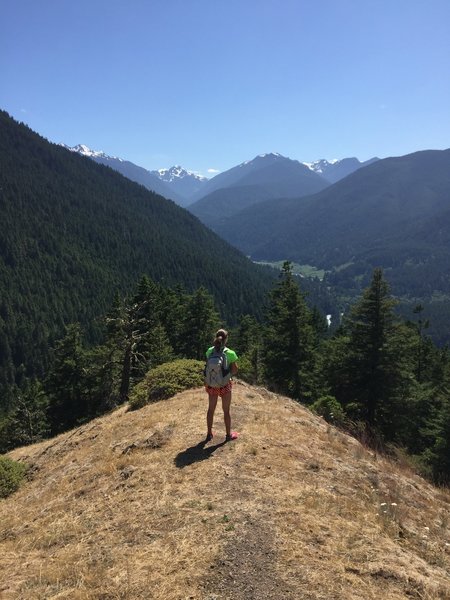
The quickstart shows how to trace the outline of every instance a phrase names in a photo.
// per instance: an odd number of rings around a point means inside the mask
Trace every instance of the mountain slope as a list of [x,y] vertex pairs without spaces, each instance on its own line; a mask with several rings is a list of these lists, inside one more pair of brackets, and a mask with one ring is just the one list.
[[188,171],[180,166],[176,165],[168,169],[160,169],[157,171],[150,172],[155,175],[179,196],[183,198],[183,206],[185,206],[191,202],[191,198],[195,193],[200,192],[207,183],[208,179],[195,173]]
[[15,122],[5,112],[0,112],[0,319],[0,382],[14,382],[14,369],[23,363],[31,373],[41,374],[50,342],[63,333],[65,324],[76,321],[89,328],[92,340],[97,330],[95,320],[110,308],[115,292],[130,293],[143,273],[169,286],[180,284],[190,292],[203,285],[213,294],[224,317],[232,322],[242,313],[259,312],[272,279],[266,270],[259,269],[241,254],[199,223],[197,219],[171,202],[152,193],[112,170],[48,142],[26,127]]
[[204,191],[217,185],[217,179],[223,176],[221,180],[221,187],[216,187],[205,196],[187,207],[189,211],[196,215],[201,221],[219,233],[225,218],[236,214],[245,208],[255,205],[267,200],[276,200],[280,198],[296,198],[317,192],[327,187],[328,183],[321,177],[314,173],[303,164],[278,155],[265,155],[256,158],[214,178],[203,187]]
[[98,151],[93,151],[86,146],[81,144],[74,147],[69,147],[63,144],[61,145],[68,150],[90,158],[94,161],[109,167],[117,171],[129,179],[166,198],[174,200],[178,204],[182,206],[186,204],[185,198],[174,189],[163,181],[157,174],[126,160],[116,157],[109,156],[102,152]]
[[214,231],[220,235],[223,225],[230,226],[232,224],[226,220],[244,209],[273,198],[273,196],[269,188],[265,186],[251,185],[245,186],[238,186],[230,188],[222,188],[214,191],[193,204],[186,206],[188,210]]
[[0,503],[0,588],[3,600],[46,598],[114,598],[166,600],[241,600],[245,598],[272,600],[370,599],[374,600],[447,599],[450,594],[450,535],[448,521],[450,494],[367,449],[293,401],[242,383],[234,386],[233,425],[241,434],[236,442],[224,444],[220,413],[216,418],[216,438],[204,448],[198,443],[204,438],[204,390],[192,390],[132,413],[121,409],[52,440],[12,451],[11,457],[31,465],[29,480],[13,495]]
[[263,259],[278,259],[286,257],[329,269],[347,262],[364,258],[377,261],[385,257],[384,266],[409,259],[415,261],[423,260],[433,249],[445,252],[445,241],[449,235],[444,223],[450,207],[450,150],[420,152],[402,157],[381,160],[356,172],[319,193],[300,202],[291,199],[275,204],[268,202],[258,206],[257,219],[251,210],[242,211],[233,222],[233,228],[226,229],[226,239],[252,256]]
[[327,186],[328,182],[298,161],[292,160],[277,154],[272,153],[261,155],[217,175],[211,179],[203,186],[201,191],[193,196],[193,202],[219,189],[239,186],[258,185],[280,185],[280,190],[276,197],[292,196],[297,186],[297,195],[313,193]]
[[320,175],[330,183],[335,183],[359,169],[379,160],[377,157],[361,162],[355,157],[351,157],[338,160],[328,161],[324,159],[317,160],[312,163],[303,163],[316,173]]
[[403,315],[410,319],[413,307],[419,302],[425,305],[427,318],[431,320],[430,332],[437,343],[444,344],[449,341],[450,321],[450,182],[450,150],[419,152],[405,156],[380,160],[359,170],[317,194],[298,200],[288,199],[258,204],[258,210],[246,209],[221,223],[220,235],[254,259],[271,261],[288,259],[328,270],[324,283],[334,289],[344,306],[358,296],[369,281],[374,267],[382,267],[395,295],[401,299]]

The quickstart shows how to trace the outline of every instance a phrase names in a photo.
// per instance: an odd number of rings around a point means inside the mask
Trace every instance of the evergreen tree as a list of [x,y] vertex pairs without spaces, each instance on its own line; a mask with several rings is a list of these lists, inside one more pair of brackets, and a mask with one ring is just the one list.
[[263,334],[262,328],[255,318],[249,315],[243,315],[240,320],[238,328],[233,337],[234,342],[233,345],[236,349],[239,359],[239,376],[251,383],[258,383],[262,375],[262,371],[261,350]]
[[264,348],[263,359],[265,376],[271,385],[281,392],[303,401],[308,401],[311,397],[312,379],[314,356],[314,334],[311,322],[311,313],[307,307],[303,296],[293,275],[291,263],[285,262],[280,276],[280,280],[270,294],[264,338]]
[[38,442],[48,436],[49,432],[49,427],[47,417],[48,399],[41,383],[36,380],[25,380],[23,384],[22,388],[16,388],[14,409],[10,411],[7,417],[0,427],[0,452],[4,452],[17,446],[26,445]]
[[426,451],[425,456],[427,460],[431,465],[434,478],[436,482],[447,485],[450,481],[450,389],[447,389],[447,394],[443,397],[441,406],[432,425],[434,437],[434,444]]
[[439,483],[450,483],[450,353],[449,348],[444,349],[436,352],[433,363],[432,376],[426,387],[427,393],[426,402],[424,402],[421,417],[420,441],[421,445],[418,450],[417,445],[412,449],[417,453],[421,449],[423,461],[431,470],[434,479]]
[[414,340],[409,329],[399,322],[394,312],[395,301],[389,296],[389,287],[380,269],[375,269],[370,286],[365,290],[361,299],[355,304],[344,326],[348,334],[348,347],[345,362],[348,386],[345,392],[348,397],[342,398],[333,391],[342,404],[356,403],[360,407],[362,418],[373,429],[378,428],[386,437],[393,439],[399,436],[402,429],[410,427],[404,423],[408,416],[407,405],[413,382],[413,367],[411,359]]
[[119,376],[117,365],[112,358],[114,353],[110,345],[107,343],[102,345],[96,346],[86,351],[85,369],[83,379],[83,393],[86,399],[87,418],[92,418],[112,409],[119,403],[118,390],[118,384]]
[[0,315],[0,416],[3,412],[5,414],[12,408],[14,395],[13,392],[13,388],[15,381],[15,371],[13,362],[13,358],[9,342],[6,324]]
[[[133,370],[132,375],[134,381],[140,380],[150,368],[159,364],[160,357],[155,360],[156,355],[160,356],[168,353],[170,355],[169,343],[161,328],[161,298],[160,287],[155,284],[149,277],[144,275],[138,284],[136,293],[132,300],[132,304],[137,308],[134,317],[134,335],[136,340],[136,344],[134,350]],[[164,349],[158,347],[161,343]]]
[[133,302],[126,306],[116,305],[110,315],[107,319],[110,336],[109,341],[114,342],[119,350],[120,370],[119,402],[123,403],[128,400],[129,392],[133,369],[135,372],[144,371],[142,365],[146,366],[146,356],[140,352],[140,346],[146,346],[145,340],[148,336],[148,324],[143,312],[145,305],[145,301],[138,303]]
[[88,411],[86,397],[84,393],[85,355],[82,345],[81,329],[79,324],[71,324],[66,329],[66,336],[56,344],[53,365],[45,383],[45,388],[49,398],[48,417],[52,434],[56,434],[74,426],[86,418]]
[[174,353],[167,334],[164,327],[161,323],[157,323],[152,329],[150,338],[149,347],[150,360],[148,364],[150,369],[166,362],[171,361],[174,357]]
[[427,369],[430,365],[430,361],[433,345],[430,338],[426,337],[425,332],[429,327],[430,323],[428,319],[423,319],[422,314],[424,310],[424,306],[421,304],[417,304],[413,310],[413,314],[418,315],[415,325],[418,336],[416,354],[416,364],[415,375],[418,383],[422,383],[426,378],[426,373]]
[[[341,326],[335,333],[333,337],[322,342],[317,358],[317,363],[318,379],[323,384],[319,395],[323,396],[331,394],[343,405],[347,405],[353,401],[353,386],[352,365],[349,359],[350,341],[348,334],[345,334]],[[353,418],[361,415],[353,414]]]
[[219,325],[219,316],[214,306],[214,301],[212,297],[205,288],[200,287],[188,298],[185,309],[184,322],[184,329],[182,346],[186,357],[200,360],[204,359],[206,350],[211,344],[211,339]]
[[161,288],[161,322],[167,335],[169,344],[172,349],[176,357],[182,357],[185,349],[185,321],[186,309],[189,297],[183,286],[179,285],[174,288]]

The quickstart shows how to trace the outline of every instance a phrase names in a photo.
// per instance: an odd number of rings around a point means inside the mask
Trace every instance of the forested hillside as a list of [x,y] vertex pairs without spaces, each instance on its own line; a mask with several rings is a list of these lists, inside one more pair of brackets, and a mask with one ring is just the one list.
[[[259,321],[248,315],[243,316],[231,331],[229,345],[238,353],[239,377],[291,397],[376,449],[398,457],[437,482],[447,484],[450,480],[450,355],[447,349],[438,349],[428,337],[422,307],[416,306],[413,319],[403,322],[395,313],[395,301],[389,293],[389,285],[380,269],[374,271],[371,282],[338,329],[332,335],[319,311],[309,308],[289,263],[284,263],[279,280],[268,295],[264,321]],[[211,343],[211,333],[221,321],[211,296],[202,288],[191,294],[165,288],[143,276],[131,297],[117,300],[104,319],[106,332],[101,344],[87,347],[79,325],[70,325],[55,347],[51,364],[43,379],[23,382],[18,386],[8,414],[0,418],[0,452],[68,430],[128,401],[131,410],[167,397],[181,390],[202,385],[205,350]]]
[[[285,261],[278,283],[274,285],[274,273],[258,268],[174,203],[156,195],[107,168],[51,144],[1,112],[0,161],[1,166],[0,309],[0,452],[54,435],[89,420],[134,397],[151,400],[170,389],[178,375],[176,359],[201,359],[218,325],[232,325],[233,344],[239,355],[239,374],[250,382],[261,383],[308,405],[334,423],[392,453],[400,447],[423,473],[441,483],[449,482],[450,364],[448,349],[438,349],[428,336],[428,316],[423,304],[414,303],[406,321],[400,319],[381,268],[371,272],[367,287],[336,329],[328,328],[323,309],[331,312],[329,292],[317,280],[309,287],[312,293],[307,304],[305,284],[300,291],[290,263]],[[415,197],[411,188],[411,203],[429,188],[428,206],[446,207],[441,188],[424,183]],[[171,363],[155,390],[147,392],[148,377],[167,362]],[[415,202],[408,214],[417,227],[420,209]],[[200,386],[202,362],[192,369]],[[444,218],[440,239],[443,247],[447,234]]]
[[221,235],[253,258],[260,260],[292,260],[301,264],[308,264],[328,271],[325,282],[337,291],[338,296],[345,302],[354,299],[368,282],[373,268],[382,267],[388,274],[394,294],[407,303],[419,300],[426,305],[431,318],[434,339],[447,342],[450,328],[450,176],[450,150],[440,151],[424,151],[400,157],[380,160],[359,170],[317,194],[300,200],[287,199],[259,204],[257,212],[251,207],[222,222]]
[[174,201],[181,206],[186,205],[183,197],[176,193],[175,190],[171,189],[153,173],[129,161],[107,156],[91,156],[90,158],[96,162],[112,168],[131,180],[142,185],[151,191],[170,199]]
[[44,375],[50,346],[64,334],[64,325],[78,321],[85,328],[90,341],[97,341],[99,324],[95,319],[108,311],[116,292],[129,293],[143,273],[168,286],[182,285],[191,292],[203,285],[213,294],[222,317],[232,322],[242,313],[261,314],[264,295],[270,285],[272,273],[255,266],[239,252],[201,225],[197,219],[173,203],[128,180],[116,172],[49,142],[1,111],[0,121],[0,381],[2,385],[14,383],[20,371],[30,375]]

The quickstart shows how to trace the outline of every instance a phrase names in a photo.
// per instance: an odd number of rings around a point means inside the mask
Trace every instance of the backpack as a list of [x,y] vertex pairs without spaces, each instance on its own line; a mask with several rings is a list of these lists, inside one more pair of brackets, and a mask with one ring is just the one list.
[[216,388],[225,386],[231,380],[231,374],[226,355],[226,347],[218,351],[213,349],[211,353],[207,359],[204,372],[206,385]]

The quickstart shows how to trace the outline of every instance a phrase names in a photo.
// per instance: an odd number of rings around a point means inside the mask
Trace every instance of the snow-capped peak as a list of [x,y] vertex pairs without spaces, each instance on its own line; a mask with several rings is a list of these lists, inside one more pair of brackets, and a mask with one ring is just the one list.
[[281,153],[273,152],[271,153],[265,153],[258,155],[258,158],[265,158],[270,157],[268,158],[274,157],[279,158],[277,157],[282,157]]
[[326,168],[339,162],[341,162],[337,159],[333,159],[329,160],[324,159],[320,159],[312,162],[303,162],[302,164],[311,170],[319,174],[322,174]]
[[96,151],[91,149],[87,146],[83,144],[79,144],[75,146],[70,147],[65,144],[60,145],[64,147],[69,151],[74,152],[93,158],[101,158],[118,160],[122,162],[124,160],[117,157],[110,156],[106,154],[102,151]]
[[163,169],[159,169],[154,173],[162,180],[167,182],[171,182],[178,179],[183,179],[186,177],[188,177],[202,181],[206,181],[208,179],[206,177],[202,176],[195,172],[189,171],[178,165],[176,165],[169,168]]
[[273,152],[269,153],[265,153],[257,155],[256,157],[250,160],[245,161],[239,165],[238,166],[242,167],[260,159],[283,159],[287,158],[285,157],[279,153]]

